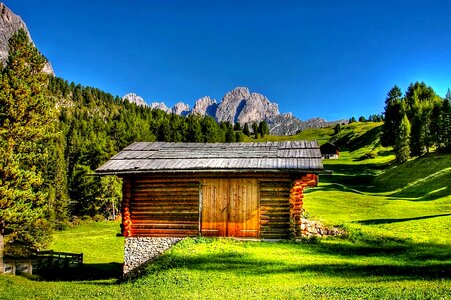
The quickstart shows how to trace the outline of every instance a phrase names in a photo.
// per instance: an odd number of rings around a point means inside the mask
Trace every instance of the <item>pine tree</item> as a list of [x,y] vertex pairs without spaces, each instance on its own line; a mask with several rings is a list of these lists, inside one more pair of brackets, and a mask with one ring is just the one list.
[[255,140],[256,139],[258,139],[258,125],[255,121],[252,125],[252,128]]
[[409,145],[410,143],[410,132],[411,130],[409,121],[405,113],[402,119],[397,130],[398,134],[395,139],[394,151],[396,158],[397,162],[400,163],[407,161],[409,159],[410,149]]
[[188,124],[187,135],[187,141],[190,142],[203,142],[204,139],[200,122],[201,122],[200,117],[196,115],[189,115],[187,119]]
[[6,246],[4,251],[14,254],[25,254],[33,249],[41,247],[48,241],[50,228],[48,223],[45,219],[45,210],[47,203],[47,194],[45,190],[42,166],[41,162],[46,160],[48,153],[46,142],[53,138],[54,126],[56,119],[56,106],[44,93],[47,82],[47,75],[41,72],[45,63],[45,59],[32,44],[24,30],[19,30],[9,41],[10,52],[7,63],[0,76],[0,156],[2,160],[0,168],[0,243],[3,239]]
[[230,122],[226,122],[225,125],[225,142],[228,143],[232,143],[236,141],[235,139],[235,135],[232,124]]
[[204,116],[201,122],[202,128],[202,132],[204,136],[204,142],[208,143],[221,142],[222,140],[222,136],[221,131],[218,124],[213,117],[209,116]]
[[397,130],[401,121],[403,112],[403,107],[401,99],[402,93],[399,87],[395,85],[388,93],[385,101],[386,107],[385,105],[384,118],[384,123],[382,129],[382,135],[381,142],[383,146],[393,146],[397,135]]
[[243,134],[249,137],[250,135],[250,131],[249,127],[247,123],[246,122],[243,128]]
[[258,131],[261,137],[263,137],[268,134],[269,134],[269,129],[268,125],[265,121],[261,121],[259,124],[258,129]]
[[238,142],[242,142],[244,141],[243,134],[240,132],[236,132],[235,135],[235,141]]
[[341,125],[340,124],[336,124],[336,126],[334,128],[334,135],[338,134],[341,130]]
[[428,86],[423,82],[415,82],[414,84],[410,84],[407,90],[404,98],[406,114],[411,124],[411,155],[414,156],[422,155],[428,151],[432,145],[431,126],[433,108],[436,103],[441,101],[432,88],[433,87]]
[[451,91],[448,89],[446,96],[443,102],[442,108],[440,116],[440,123],[441,125],[440,130],[440,134],[441,138],[440,139],[443,145],[443,150],[450,152],[451,152]]

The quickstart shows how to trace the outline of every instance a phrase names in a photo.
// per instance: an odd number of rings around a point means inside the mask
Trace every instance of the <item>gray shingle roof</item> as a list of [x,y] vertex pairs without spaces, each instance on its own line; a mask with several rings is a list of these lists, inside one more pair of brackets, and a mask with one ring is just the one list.
[[243,171],[301,171],[318,172],[323,170],[319,146],[316,141],[288,141],[284,142],[248,143],[176,143],[154,142],[137,142],[130,145],[113,157],[95,171],[99,174],[119,174],[152,172],[205,171],[225,172],[230,171],[236,172]]

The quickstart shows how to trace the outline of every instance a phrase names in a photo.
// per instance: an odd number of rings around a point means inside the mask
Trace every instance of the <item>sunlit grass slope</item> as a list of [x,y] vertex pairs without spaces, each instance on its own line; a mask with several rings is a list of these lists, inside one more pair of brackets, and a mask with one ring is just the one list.
[[[449,246],[430,244],[421,244],[408,241],[386,240],[370,236],[358,235],[353,239],[335,239],[325,240],[319,244],[251,242],[243,242],[226,239],[188,239],[179,244],[149,266],[141,277],[131,281],[117,282],[113,276],[102,278],[102,269],[98,269],[98,277],[81,281],[75,278],[68,281],[34,281],[18,276],[0,276],[0,288],[2,292],[2,299],[319,299],[354,299],[358,298],[399,299],[413,298],[418,299],[439,299],[451,296],[451,283],[449,275]],[[92,247],[89,251],[99,258],[104,252],[111,253],[109,248]],[[116,229],[118,224],[109,224]]]
[[[351,162],[359,160],[364,164],[369,163],[385,163],[395,159],[391,152],[391,148],[381,147],[379,136],[380,137],[382,122],[356,122],[350,124],[341,126],[341,131],[335,135],[334,126],[319,128],[306,129],[298,134],[289,136],[276,136],[268,135],[262,138],[255,139],[251,134],[250,138],[245,136],[245,142],[287,141],[300,140],[316,140],[321,145],[329,141],[335,144],[339,147],[341,160],[339,164],[345,161]],[[363,157],[371,153],[372,159],[363,159]],[[327,163],[333,164],[337,162],[333,160]]]
[[[320,243],[310,244],[287,242],[242,242],[229,239],[186,239],[147,267],[143,275],[133,281],[117,282],[123,259],[123,238],[115,236],[119,231],[119,223],[92,223],[56,233],[52,249],[62,251],[84,253],[85,264],[81,272],[73,272],[60,277],[66,281],[45,280],[37,281],[18,276],[0,276],[1,299],[451,299],[451,154],[432,154],[398,165],[393,163],[393,157],[387,149],[379,148],[374,130],[377,126],[370,124],[364,131],[361,126],[350,124],[354,138],[345,131],[340,139],[350,138],[340,159],[325,161],[325,167],[334,171],[334,175],[321,175],[319,187],[307,190],[304,205],[310,218],[319,220],[330,226],[342,226],[348,232],[344,237],[323,239]],[[327,132],[330,128],[300,133],[314,137],[332,137]],[[378,151],[375,159],[360,160],[360,155],[369,151]]]

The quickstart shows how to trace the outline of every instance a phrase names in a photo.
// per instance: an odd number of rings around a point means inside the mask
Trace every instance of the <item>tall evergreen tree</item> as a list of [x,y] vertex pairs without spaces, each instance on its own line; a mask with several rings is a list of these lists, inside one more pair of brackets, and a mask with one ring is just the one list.
[[250,135],[250,131],[249,127],[247,123],[245,123],[245,125],[243,127],[243,134],[249,137]]
[[259,124],[258,131],[261,137],[263,137],[268,134],[269,134],[269,128],[267,123],[265,122],[267,121],[261,121]]
[[393,147],[397,162],[401,163],[406,161],[409,159],[410,151],[410,146],[409,148],[410,140],[410,129],[411,131],[410,123],[406,115],[404,114],[403,118],[402,118],[397,131],[398,133],[395,139],[395,143]]
[[443,150],[450,152],[451,150],[451,91],[448,89],[447,93],[442,105],[442,108],[439,119],[440,125],[440,140],[442,147]]
[[334,128],[334,135],[338,134],[341,130],[342,129],[340,124],[338,122]]
[[209,116],[204,116],[201,122],[202,127],[202,131],[204,135],[204,142],[210,143],[219,142],[223,141],[222,135],[219,126],[213,117]]
[[235,131],[235,142],[242,142],[244,141],[243,134],[241,132],[237,131],[236,133]]
[[402,108],[403,108],[401,100],[402,93],[399,87],[395,85],[388,93],[385,101],[384,122],[382,131],[382,135],[381,142],[383,146],[393,146],[397,135],[397,130],[399,127],[403,114]]
[[258,137],[258,125],[255,121],[252,125],[253,135],[254,133],[254,138],[257,139]]
[[9,55],[6,66],[1,73],[0,82],[0,156],[2,160],[0,167],[0,242],[5,242],[5,251],[17,254],[24,254],[32,249],[42,247],[48,241],[49,226],[45,219],[45,214],[48,196],[45,189],[43,171],[41,162],[46,160],[48,153],[46,142],[53,138],[56,115],[56,104],[45,96],[45,88],[47,84],[47,75],[41,72],[45,63],[45,59],[32,44],[24,30],[19,30],[9,41]]
[[422,155],[429,151],[433,141],[432,140],[431,131],[432,113],[434,105],[441,101],[432,88],[433,87],[428,86],[423,82],[416,82],[409,85],[404,98],[405,106],[405,110],[408,118],[411,123],[411,155],[415,156]]

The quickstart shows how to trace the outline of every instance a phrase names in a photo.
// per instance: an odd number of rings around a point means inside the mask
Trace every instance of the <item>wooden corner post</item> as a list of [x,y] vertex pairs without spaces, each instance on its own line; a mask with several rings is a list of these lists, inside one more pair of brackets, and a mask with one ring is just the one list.
[[130,208],[131,196],[132,193],[131,188],[131,180],[128,178],[123,178],[123,193],[122,214],[122,232],[123,236],[128,237],[132,236],[132,224]]
[[318,180],[317,175],[313,174],[307,174],[303,176],[302,175],[301,179],[293,180],[292,187],[290,190],[290,238],[293,239],[300,238],[302,234],[301,228],[302,220],[301,222],[302,215],[304,211],[303,206],[303,200],[304,196],[303,191],[306,187],[311,186],[317,186]]

